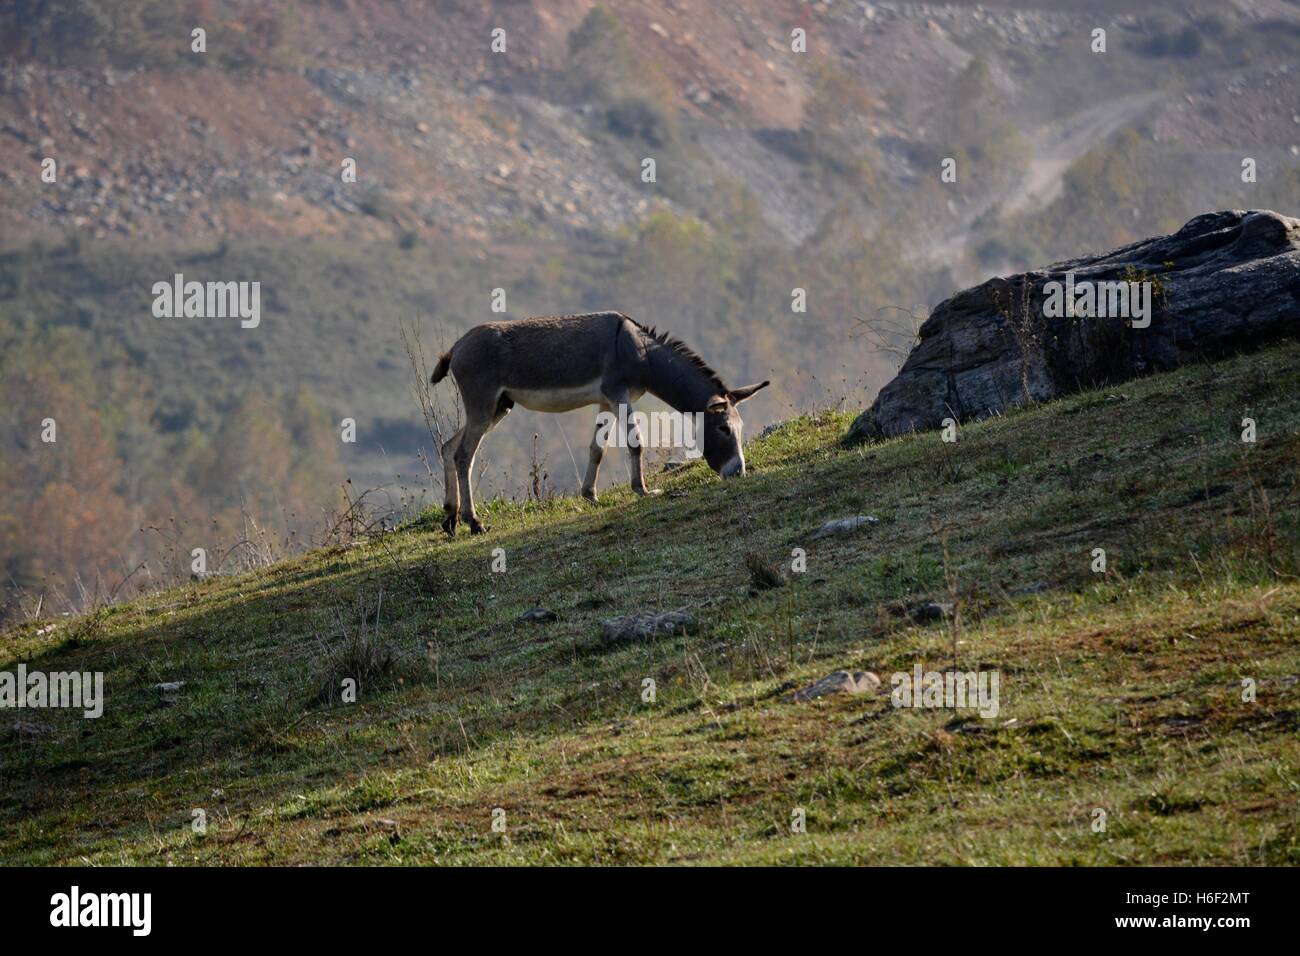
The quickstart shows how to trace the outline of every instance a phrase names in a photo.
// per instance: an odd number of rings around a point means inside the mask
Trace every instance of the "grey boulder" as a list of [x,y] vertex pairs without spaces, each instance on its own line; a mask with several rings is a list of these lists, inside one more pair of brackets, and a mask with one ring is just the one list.
[[[1274,212],[1232,210],[1197,216],[1172,235],[1142,240],[1107,253],[1060,262],[1038,271],[993,279],[952,296],[937,306],[918,332],[918,342],[897,375],[854,422],[848,437],[864,441],[938,427],[949,416],[959,421],[981,418],[1023,403],[1044,400],[1247,349],[1300,333],[1300,221]],[[1150,326],[1134,327],[1126,318],[1046,317],[1047,282],[1065,282],[1069,272],[1076,282],[1151,282]]]

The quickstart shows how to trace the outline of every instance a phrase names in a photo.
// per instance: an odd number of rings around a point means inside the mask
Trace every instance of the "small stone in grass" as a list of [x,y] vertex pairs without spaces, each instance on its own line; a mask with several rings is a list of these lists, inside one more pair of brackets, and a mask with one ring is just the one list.
[[612,646],[669,634],[684,634],[694,629],[696,625],[695,618],[687,612],[670,611],[659,613],[643,613],[607,619],[601,622],[601,636],[605,646]]
[[951,604],[931,601],[926,601],[912,606],[909,610],[912,620],[918,622],[928,622],[937,621],[951,616],[953,608]]
[[837,670],[792,694],[786,699],[790,702],[802,702],[840,693],[857,694],[877,693],[881,686],[881,679],[873,672]]
[[158,707],[163,708],[168,708],[174,706],[178,703],[178,697],[180,689],[184,686],[185,681],[178,681],[174,682],[164,682],[153,685],[154,689],[159,693]]
[[879,519],[874,516],[859,515],[851,517],[828,521],[811,536],[815,540],[852,532],[866,526],[877,524]]
[[516,620],[518,622],[547,623],[558,620],[558,615],[554,612],[541,606],[537,606],[527,610],[520,614]]

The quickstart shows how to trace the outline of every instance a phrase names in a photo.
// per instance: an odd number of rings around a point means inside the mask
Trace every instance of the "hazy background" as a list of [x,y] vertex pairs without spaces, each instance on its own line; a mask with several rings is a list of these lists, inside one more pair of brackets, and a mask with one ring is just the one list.
[[[734,385],[769,376],[776,384],[745,406],[748,431],[823,405],[865,406],[894,370],[897,351],[926,310],[955,290],[986,278],[1175,229],[1194,214],[1225,207],[1300,210],[1300,6],[1287,0],[1241,2],[801,3],[790,0],[549,0],[538,2],[0,0],[0,616],[21,613],[42,598],[61,607],[187,572],[191,547],[208,548],[211,568],[233,569],[327,537],[347,486],[374,506],[403,513],[441,496],[417,453],[432,454],[398,327],[418,326],[431,359],[474,323],[546,313],[615,308],[684,337]],[[483,445],[481,494],[532,494],[529,463],[536,433],[542,494],[576,486],[594,414],[513,414]],[[236,319],[154,319],[151,286],[179,272],[196,281],[260,281],[262,326],[243,330]],[[608,456],[603,482],[627,480],[622,454]],[[207,29],[207,53],[190,53],[190,30]],[[357,420],[357,444],[340,442],[341,418]],[[640,182],[641,158],[656,159],[658,183]],[[58,421],[58,443],[41,444],[40,421]],[[40,181],[45,156],[58,160],[58,184]],[[957,159],[958,182],[939,182],[944,157]],[[1240,181],[1244,156],[1257,160],[1258,183]],[[793,287],[807,289],[807,313],[791,313]],[[807,30],[807,53],[790,51],[792,29]],[[489,311],[495,287],[507,290],[507,313]],[[358,182],[340,181],[343,158],[356,159]],[[506,53],[489,52],[494,27],[506,30]],[[1107,53],[1090,51],[1095,27],[1107,30]]]

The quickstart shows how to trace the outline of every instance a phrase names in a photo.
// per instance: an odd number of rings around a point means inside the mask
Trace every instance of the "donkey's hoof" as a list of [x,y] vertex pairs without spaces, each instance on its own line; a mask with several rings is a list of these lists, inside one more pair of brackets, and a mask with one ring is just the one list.
[[458,522],[458,515],[454,512],[448,512],[441,524],[442,529],[450,536],[455,536]]
[[595,502],[598,500],[596,492],[594,489],[582,489],[581,496],[588,501]]
[[653,497],[663,494],[662,489],[639,489],[641,490],[634,489],[635,494],[641,497]]
[[484,534],[489,530],[486,525],[485,525],[475,518],[469,518],[468,522],[471,532],[474,535]]

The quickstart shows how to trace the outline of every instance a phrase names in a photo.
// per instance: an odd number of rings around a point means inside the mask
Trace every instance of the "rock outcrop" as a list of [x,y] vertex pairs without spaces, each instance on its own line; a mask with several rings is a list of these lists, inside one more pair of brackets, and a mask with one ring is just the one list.
[[[919,341],[899,372],[852,425],[850,438],[871,439],[935,427],[949,417],[959,420],[977,419],[1024,402],[1047,400],[1076,391],[1254,347],[1271,340],[1300,334],[1300,221],[1271,211],[1231,211],[1198,215],[1173,235],[1144,240],[1104,254],[1060,262],[1043,270],[993,279],[941,302],[918,332]],[[1059,311],[1055,306],[1064,299],[1049,283],[1067,284],[1067,272],[1080,291],[1089,283],[1149,283],[1150,320],[1090,314],[1084,309]]]

